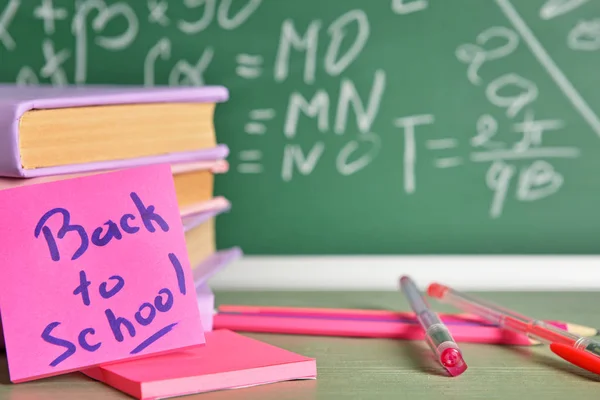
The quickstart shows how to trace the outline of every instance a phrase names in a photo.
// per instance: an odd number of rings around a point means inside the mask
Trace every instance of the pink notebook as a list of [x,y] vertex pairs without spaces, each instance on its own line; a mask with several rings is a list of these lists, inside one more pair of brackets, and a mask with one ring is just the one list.
[[205,333],[206,342],[204,346],[157,356],[88,369],[82,372],[90,377],[109,385],[138,399],[158,399],[219,390],[237,388],[300,379],[315,379],[317,375],[316,360],[271,345],[227,330],[218,330]]
[[82,164],[28,169],[22,168],[19,150],[19,119],[26,112],[33,109],[43,109],[103,105],[168,102],[222,102],[227,100],[229,95],[226,88],[218,86],[175,88],[151,88],[122,86],[118,87],[111,86],[57,87],[44,86],[26,87],[0,84],[0,176],[29,177],[63,174],[122,168],[163,163],[184,162],[225,158],[228,152],[227,146],[220,146],[210,149],[176,153],[122,160],[94,162]]

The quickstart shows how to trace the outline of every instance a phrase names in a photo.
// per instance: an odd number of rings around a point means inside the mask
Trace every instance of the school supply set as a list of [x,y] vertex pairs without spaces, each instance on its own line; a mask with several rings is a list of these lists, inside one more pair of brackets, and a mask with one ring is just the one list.
[[[242,255],[239,248],[221,250],[225,254],[217,255],[215,218],[230,209],[230,203],[224,196],[214,196],[214,175],[228,172],[228,146],[218,143],[213,118],[216,104],[228,100],[228,89],[218,86],[208,86],[200,88],[145,88],[100,86],[66,87],[0,85],[0,177],[0,189],[75,178],[124,168],[165,163],[170,163],[180,215],[184,226],[187,252],[192,268],[204,270],[206,263],[221,269]],[[212,315],[214,308],[214,296],[207,284],[197,288],[203,324],[209,329],[212,325]]]
[[600,373],[600,344],[588,337],[599,335],[598,329],[561,321],[538,321],[460,293],[445,286],[434,283],[429,286],[428,296],[453,305],[464,312],[459,314],[437,313],[431,310],[411,279],[405,276],[401,278],[400,285],[414,312],[397,312],[377,310],[227,305],[219,306],[214,316],[214,328],[245,332],[372,338],[382,338],[426,341],[451,376],[458,376],[467,370],[467,364],[456,342],[503,345],[532,346],[549,343],[552,351],[566,360],[591,372]]
[[18,383],[78,371],[140,399],[172,396],[268,383],[291,379],[315,379],[316,361],[223,329],[213,330],[214,295],[206,282],[214,274],[243,254],[238,247],[216,251],[214,219],[231,207],[225,198],[213,196],[214,174],[227,172],[227,146],[217,144],[211,118],[214,103],[227,99],[227,89],[217,87],[177,89],[12,87],[0,85],[0,175],[0,237],[4,243],[0,247],[0,314],[11,382]]

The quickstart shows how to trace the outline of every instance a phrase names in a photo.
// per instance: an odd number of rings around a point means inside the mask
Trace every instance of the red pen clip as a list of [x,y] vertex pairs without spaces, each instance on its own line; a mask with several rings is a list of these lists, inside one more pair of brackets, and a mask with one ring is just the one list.
[[595,356],[587,352],[562,343],[552,343],[550,346],[551,351],[567,361],[588,371],[598,374],[600,374],[600,360]]

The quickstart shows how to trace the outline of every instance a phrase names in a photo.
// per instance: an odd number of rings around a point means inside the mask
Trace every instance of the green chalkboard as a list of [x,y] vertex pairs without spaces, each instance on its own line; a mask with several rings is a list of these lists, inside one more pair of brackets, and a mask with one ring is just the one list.
[[600,2],[588,0],[302,0],[266,0],[30,1],[4,0],[0,2],[0,81],[18,83],[188,85],[218,84],[228,86],[232,99],[217,108],[216,123],[219,141],[230,145],[231,172],[218,177],[216,191],[232,200],[232,212],[218,218],[218,247],[240,245],[247,254],[594,253],[600,252],[600,73]]

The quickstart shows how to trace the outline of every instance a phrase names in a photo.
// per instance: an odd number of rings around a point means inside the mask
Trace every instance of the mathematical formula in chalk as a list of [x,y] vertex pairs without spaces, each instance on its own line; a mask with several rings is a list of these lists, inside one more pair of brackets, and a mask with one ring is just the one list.
[[[381,108],[388,107],[404,88],[390,84],[399,71],[379,67],[372,70],[350,73],[372,44],[376,20],[360,7],[344,10],[332,18],[318,18],[300,23],[291,15],[277,22],[278,30],[267,35],[279,37],[260,52],[251,49],[233,54],[221,43],[199,46],[181,58],[178,37],[201,37],[209,28],[233,34],[250,22],[269,2],[265,0],[184,0],[178,1],[148,0],[141,9],[124,2],[84,0],[70,10],[50,0],[40,0],[32,10],[18,0],[9,0],[0,14],[0,49],[7,55],[19,51],[19,38],[14,33],[13,19],[22,12],[41,23],[44,34],[39,50],[44,63],[21,65],[13,80],[20,85],[52,84],[57,86],[89,83],[89,76],[101,66],[90,60],[91,50],[122,54],[126,59],[128,52],[143,52],[134,68],[145,85],[206,85],[208,71],[226,64],[231,66],[233,76],[248,88],[277,87],[292,80],[299,85],[272,102],[245,102],[244,119],[235,133],[244,139],[244,148],[236,148],[231,157],[234,173],[249,179],[278,181],[291,185],[324,170],[333,171],[343,179],[368,170],[382,159],[382,150],[397,142],[395,182],[402,196],[419,197],[420,173],[433,170],[449,181],[457,178],[457,170],[479,169],[481,190],[489,192],[488,216],[493,219],[502,217],[507,200],[530,204],[558,194],[570,178],[556,164],[557,160],[578,159],[584,152],[570,138],[568,121],[561,114],[549,115],[539,109],[540,98],[551,95],[540,88],[539,77],[506,61],[525,52],[535,61],[594,134],[600,135],[600,119],[530,28],[511,0],[490,1],[506,22],[472,30],[472,35],[445,49],[455,66],[461,67],[464,88],[481,95],[486,111],[469,120],[468,131],[454,132],[434,107],[421,106],[418,112],[398,108],[394,117],[382,122]],[[600,50],[600,20],[591,16],[573,23],[561,36],[572,54],[590,54]],[[535,18],[551,26],[562,18],[590,6],[589,0],[541,0]],[[407,18],[426,18],[432,6],[428,0],[386,0],[385,7],[401,25]],[[69,27],[71,42],[55,41],[57,30]],[[159,33],[148,40],[144,35],[144,25]],[[275,139],[283,144],[276,149],[266,145]],[[230,89],[234,98],[239,95],[235,86]],[[369,85],[357,85],[357,76]],[[406,63],[419,63],[407,56]],[[306,136],[315,140],[306,145]]]

